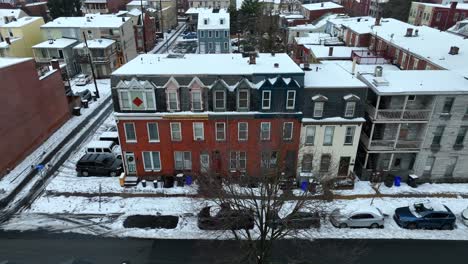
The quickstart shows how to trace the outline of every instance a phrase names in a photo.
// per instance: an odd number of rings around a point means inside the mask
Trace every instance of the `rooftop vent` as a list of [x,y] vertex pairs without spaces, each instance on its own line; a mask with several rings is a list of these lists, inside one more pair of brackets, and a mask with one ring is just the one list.
[[385,78],[381,77],[375,77],[373,80],[373,84],[377,86],[388,86],[389,84],[389,83]]
[[450,55],[457,55],[459,52],[459,47],[455,46],[451,46],[449,52]]
[[322,1],[321,3],[321,7],[324,7],[324,3]]
[[376,66],[374,72],[374,76],[377,77],[382,77],[383,73],[383,67],[381,66]]
[[406,32],[405,37],[411,37],[413,34],[413,28],[407,28]]
[[279,68],[279,63],[274,63],[274,68]]
[[53,44],[54,42],[54,40],[53,39],[49,39],[49,44]]
[[256,55],[255,53],[251,53],[249,56],[249,64],[256,64]]
[[306,71],[310,71],[311,70],[310,65],[310,63],[306,62],[303,64],[303,70]]
[[419,36],[419,30],[417,29],[416,28],[414,36],[416,37]]

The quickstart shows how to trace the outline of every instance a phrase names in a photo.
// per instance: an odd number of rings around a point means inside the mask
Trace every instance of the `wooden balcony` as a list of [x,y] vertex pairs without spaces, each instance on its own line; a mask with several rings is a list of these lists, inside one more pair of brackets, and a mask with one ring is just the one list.
[[428,109],[417,109],[419,110],[409,109],[404,110],[402,109],[382,109],[376,110],[372,105],[366,104],[366,110],[372,120],[384,120],[389,121],[393,120],[396,121],[400,120],[413,121],[428,121],[432,110]]
[[362,144],[369,150],[382,150],[386,151],[405,150],[417,150],[421,148],[422,140],[400,140],[402,139],[394,140],[383,140],[377,139],[370,140],[368,136],[364,133],[362,133],[360,139]]

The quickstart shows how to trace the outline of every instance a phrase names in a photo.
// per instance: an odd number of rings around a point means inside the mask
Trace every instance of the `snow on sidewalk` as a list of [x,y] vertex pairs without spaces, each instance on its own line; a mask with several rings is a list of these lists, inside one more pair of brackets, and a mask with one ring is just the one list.
[[[0,183],[0,199],[8,195],[27,175],[31,170],[31,166],[34,167],[39,164],[42,159],[47,155],[47,153],[53,149],[69,135],[71,131],[77,127],[82,121],[109,97],[111,92],[109,79],[97,80],[97,82],[101,93],[101,98],[94,102],[90,102],[89,108],[81,108],[81,116],[73,116],[55,132],[42,144],[29,155],[8,174],[1,178]],[[89,84],[80,89],[89,88],[92,92],[94,89],[88,86],[92,84]]]

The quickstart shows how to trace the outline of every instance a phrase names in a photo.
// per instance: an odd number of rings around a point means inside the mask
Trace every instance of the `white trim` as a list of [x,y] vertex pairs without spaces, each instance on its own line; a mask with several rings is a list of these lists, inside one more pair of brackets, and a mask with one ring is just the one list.
[[[304,140],[304,144],[307,145],[315,145],[316,133],[317,130],[315,125],[306,125],[305,127]],[[307,132],[309,128],[312,130],[313,130],[313,142],[307,142],[307,138],[308,136]]]
[[[203,110],[203,105],[202,90],[200,89],[195,89],[190,92],[191,102],[191,110],[194,111],[198,111]],[[195,93],[199,93],[200,95],[200,108],[198,109],[196,109],[193,107],[194,103],[193,105],[194,100],[193,99],[193,94]]]
[[[224,122],[216,122],[215,125],[215,137],[216,141],[225,141],[226,139],[226,123]],[[218,124],[223,124],[223,139],[219,139],[218,136]]]
[[[292,122],[284,122],[283,125],[283,140],[292,140],[293,138],[294,127],[294,123]],[[286,138],[284,136],[285,132],[286,124],[291,124],[291,134],[290,136],[292,137]]]
[[[271,107],[271,90],[263,90],[262,93],[262,100],[261,105],[262,103],[262,109],[270,109]],[[268,107],[265,107],[264,105],[265,97],[265,93],[268,93],[269,95],[268,103]]]
[[[238,141],[240,141],[245,142],[243,141],[248,141],[248,122],[238,122]],[[246,131],[246,137],[245,139],[241,139],[240,136],[240,124],[246,124],[246,128],[245,133]]]
[[[270,140],[271,136],[271,122],[261,122],[260,127],[260,140],[265,140],[263,141]],[[263,138],[262,136],[263,132],[262,134],[263,129],[262,131],[263,124],[267,124],[268,126],[268,138]]]
[[[125,122],[123,125],[124,128],[125,138],[126,143],[137,143],[137,137],[136,132],[135,123],[131,122]],[[133,131],[135,135],[135,140],[128,140],[127,132],[127,128],[126,126],[127,124],[131,124],[133,127]]]
[[[250,94],[248,89],[239,89],[237,93],[237,109],[240,110],[249,110],[250,100]],[[245,107],[240,107],[240,93],[242,92],[246,92],[247,94],[247,106]]]
[[[325,102],[320,101],[318,102],[314,102],[314,107],[313,116],[316,117],[323,117],[324,108],[325,104]],[[319,111],[317,108],[318,105],[321,105],[321,109]],[[318,114],[315,112],[320,111],[320,114]]]
[[[167,98],[167,111],[179,111],[180,107],[178,95],[179,94],[177,90],[169,89],[170,90],[166,90]],[[170,99],[170,94],[173,94],[171,93],[175,93],[176,105],[176,109],[171,109],[170,104],[171,100]]]
[[[171,137],[171,141],[175,141],[177,142],[182,141],[182,130],[181,123],[179,122],[170,122],[170,129]],[[173,134],[174,130],[173,132],[173,128],[172,125],[174,124],[178,124],[180,137],[180,140],[174,139]]]
[[[332,146],[334,141],[335,127],[336,126],[325,126],[323,136],[323,140],[322,145],[325,146]],[[327,135],[326,130],[327,132],[327,128],[331,128],[332,133],[331,134],[331,141],[330,143],[326,143],[325,138],[326,140]]]
[[[226,109],[226,91],[222,90],[215,90],[213,94],[214,105],[213,106],[215,110],[221,110]],[[223,107],[217,107],[216,93],[219,93],[217,92],[222,92],[223,94]]]
[[[291,110],[293,110],[295,107],[296,91],[294,90],[287,90],[286,105],[286,109]],[[293,96],[292,101],[293,99],[293,104],[290,108],[288,105],[288,101],[290,100],[289,95],[290,92],[293,92]]]
[[[346,102],[345,107],[345,111],[344,116],[347,117],[354,117],[355,113],[356,106],[356,102],[352,101],[353,102]],[[351,106],[352,104],[352,113],[350,114],[346,113],[348,112],[348,106]]]
[[[153,143],[158,143],[160,142],[159,127],[157,122],[147,122],[147,128],[148,138],[148,142]],[[158,140],[154,140],[150,139],[150,135],[149,124],[155,124],[156,126],[156,128]]]
[[[202,122],[193,122],[192,126],[193,128],[193,139],[196,141],[200,140],[204,140],[204,123]],[[197,124],[201,124],[201,138],[197,138],[195,132],[196,131],[195,126]]]
[[[159,151],[142,151],[141,156],[142,154],[143,166],[145,172],[149,172],[153,171],[158,172],[162,171],[161,155]],[[146,169],[146,165],[144,155],[144,153],[148,153],[150,154],[151,166],[152,169]],[[159,167],[160,168],[155,168],[153,161],[153,153],[158,153]]]

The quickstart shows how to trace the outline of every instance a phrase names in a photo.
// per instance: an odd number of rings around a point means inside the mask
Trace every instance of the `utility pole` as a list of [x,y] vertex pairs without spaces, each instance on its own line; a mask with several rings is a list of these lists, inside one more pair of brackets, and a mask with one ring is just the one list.
[[[163,21],[163,19],[162,2],[163,1],[159,0],[160,6],[160,25],[163,38],[163,41],[165,41],[164,29],[163,24],[164,26]],[[165,45],[166,43],[166,52],[168,52],[168,44],[166,41]]]
[[146,42],[146,34],[145,29],[144,18],[145,14],[144,13],[143,0],[140,0],[141,8],[141,19],[143,35],[143,48],[145,53],[147,53]]
[[96,78],[94,70],[94,66],[92,60],[91,53],[88,47],[87,40],[85,32],[83,32],[84,41],[85,43],[86,49],[88,53],[88,58],[91,69],[92,74],[96,92],[96,98],[100,98],[100,96],[96,81]]

